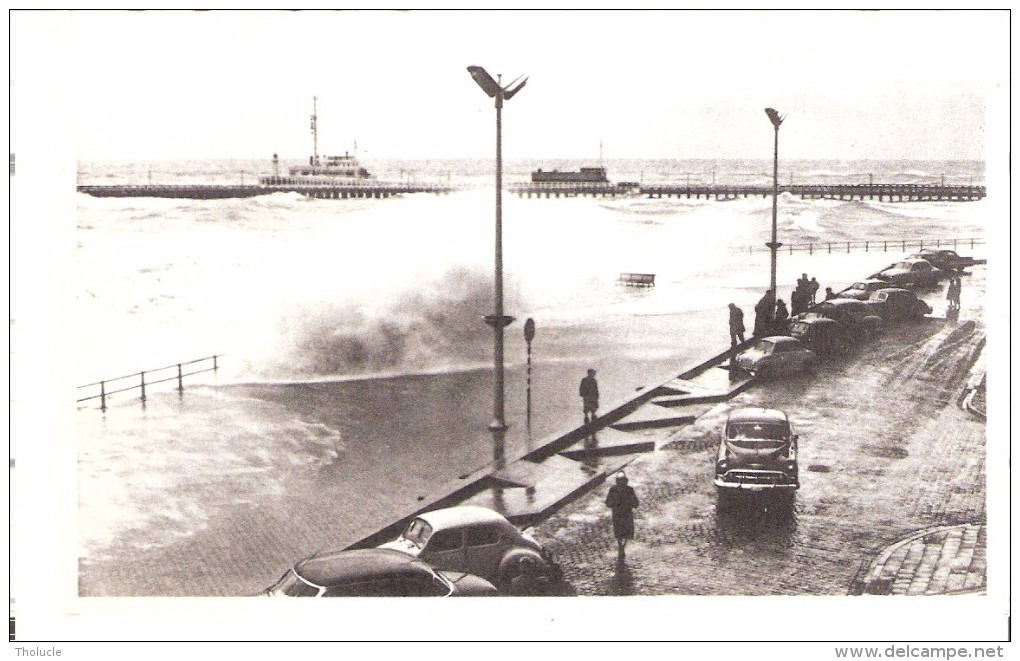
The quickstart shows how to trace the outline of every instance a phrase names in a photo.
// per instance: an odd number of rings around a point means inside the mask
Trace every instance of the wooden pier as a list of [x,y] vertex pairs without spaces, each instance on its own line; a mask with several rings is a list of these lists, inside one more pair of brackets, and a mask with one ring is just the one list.
[[359,182],[350,183],[314,184],[305,185],[271,184],[236,185],[204,184],[82,185],[77,187],[78,191],[95,197],[142,198],[212,199],[245,198],[283,192],[295,192],[308,197],[320,199],[385,198],[401,194],[420,193],[445,194],[455,190],[456,186],[435,184],[369,183]]
[[[805,184],[801,185],[779,185],[778,193],[788,193],[806,199],[861,200],[865,199],[894,202],[925,201],[971,201],[983,199],[986,195],[985,186],[926,184]],[[761,196],[766,197],[773,195],[772,186],[754,185],[749,186],[731,185],[641,185],[639,194],[652,198],[671,197],[700,198],[722,200]]]

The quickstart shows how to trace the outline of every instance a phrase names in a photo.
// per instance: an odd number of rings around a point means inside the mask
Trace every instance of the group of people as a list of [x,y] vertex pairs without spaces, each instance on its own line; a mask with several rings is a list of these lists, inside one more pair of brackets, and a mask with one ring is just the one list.
[[[811,305],[815,304],[819,285],[817,279],[813,277],[809,280],[806,273],[803,273],[801,278],[797,280],[797,285],[791,294],[791,304],[792,314],[795,315],[806,312]],[[832,289],[827,289],[827,292]]]

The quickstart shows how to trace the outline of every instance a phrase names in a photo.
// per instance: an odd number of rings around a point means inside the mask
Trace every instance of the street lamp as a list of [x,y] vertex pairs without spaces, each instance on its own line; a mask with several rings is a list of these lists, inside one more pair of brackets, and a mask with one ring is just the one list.
[[774,145],[774,167],[771,242],[765,244],[771,249],[771,267],[770,288],[774,295],[776,291],[777,259],[777,250],[783,244],[777,243],[777,208],[778,186],[778,138],[779,128],[786,116],[780,117],[777,111],[772,108],[766,108],[765,112],[773,125],[775,134]]
[[501,191],[502,187],[501,122],[501,113],[504,100],[509,100],[526,85],[527,78],[518,78],[504,88],[501,83],[501,74],[495,80],[480,66],[470,66],[466,68],[474,80],[488,96],[495,99],[496,119],[496,193],[494,314],[485,316],[485,321],[493,328],[494,338],[494,403],[493,418],[488,427],[493,436],[494,458],[497,466],[502,466],[504,459],[504,440],[507,427],[504,412],[504,371],[503,356],[504,328],[513,322],[513,317],[504,315],[503,306],[502,227]]

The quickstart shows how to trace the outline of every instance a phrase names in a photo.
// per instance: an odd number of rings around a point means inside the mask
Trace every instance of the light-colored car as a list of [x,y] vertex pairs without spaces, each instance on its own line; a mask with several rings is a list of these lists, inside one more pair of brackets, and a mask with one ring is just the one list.
[[787,336],[771,336],[760,339],[750,348],[738,355],[736,362],[738,368],[757,376],[774,376],[787,373],[806,371],[812,367],[816,359],[815,353],[803,345],[798,339]]
[[872,277],[885,280],[893,287],[915,286],[920,287],[935,287],[943,274],[925,259],[903,259],[881,271]]
[[436,597],[455,596],[494,596],[499,593],[492,584],[484,579],[464,572],[436,571],[421,560],[396,551],[380,549],[361,549],[320,554],[300,561],[263,594],[270,596],[309,597],[391,597],[420,596]]
[[720,505],[725,505],[728,498],[742,492],[771,492],[791,494],[800,487],[797,455],[798,438],[786,413],[779,410],[754,407],[745,407],[731,411],[722,429],[720,445],[715,464],[715,483]]
[[886,280],[873,278],[853,283],[850,287],[838,293],[836,297],[843,298],[850,298],[860,300],[865,300],[869,297],[871,292],[876,290],[890,287],[890,283]]
[[418,514],[398,538],[381,546],[380,548],[397,550],[418,558],[439,570],[468,572],[482,577],[496,585],[501,591],[508,592],[513,581],[525,573],[531,573],[551,584],[559,581],[563,574],[552,556],[532,538],[521,531],[498,512],[480,506],[459,506]]

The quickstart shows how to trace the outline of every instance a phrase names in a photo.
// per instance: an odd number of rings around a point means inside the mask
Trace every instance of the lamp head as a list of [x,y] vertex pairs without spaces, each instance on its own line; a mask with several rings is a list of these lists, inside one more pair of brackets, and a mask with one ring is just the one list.
[[785,118],[786,117],[780,117],[778,113],[775,109],[771,108],[765,108],[765,111],[771,122],[777,130]]

